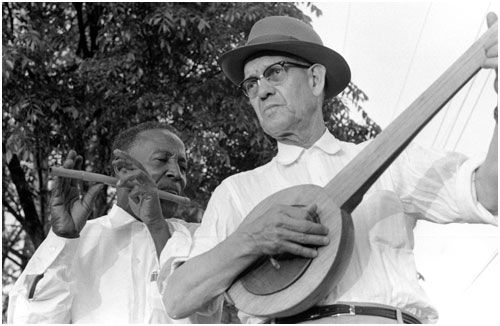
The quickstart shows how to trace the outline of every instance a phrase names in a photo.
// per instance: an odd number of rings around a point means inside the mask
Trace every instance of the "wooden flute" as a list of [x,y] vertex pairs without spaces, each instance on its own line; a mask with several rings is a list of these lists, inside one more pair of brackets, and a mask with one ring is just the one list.
[[[60,167],[50,167],[48,172],[52,175],[60,177],[75,179],[90,182],[103,183],[115,187],[118,180],[117,178],[95,173],[79,170],[67,169]],[[183,205],[190,205],[190,199],[186,197],[179,196],[162,190],[158,190],[159,198],[177,203]]]

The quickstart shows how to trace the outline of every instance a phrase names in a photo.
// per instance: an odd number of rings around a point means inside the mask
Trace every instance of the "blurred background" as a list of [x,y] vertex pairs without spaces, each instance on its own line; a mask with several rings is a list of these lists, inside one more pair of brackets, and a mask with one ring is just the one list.
[[[155,120],[169,122],[180,131],[187,146],[189,165],[187,196],[195,200],[195,204],[178,212],[179,217],[192,221],[199,221],[211,192],[226,176],[261,165],[271,159],[275,152],[275,145],[260,129],[246,98],[223,76],[217,63],[221,53],[244,43],[251,26],[258,20],[269,15],[289,15],[311,23],[326,45],[342,53],[352,69],[352,82],[344,92],[324,105],[325,120],[330,130],[341,140],[360,142],[373,137],[386,126],[442,73],[486,29],[485,14],[494,9],[490,3],[476,1],[467,3],[418,2],[408,3],[338,2],[296,3],[292,2],[216,3],[2,3],[2,201],[2,300],[5,313],[8,290],[46,234],[50,225],[48,201],[51,182],[47,167],[60,164],[70,148],[84,156],[87,170],[110,175],[110,145],[117,132],[140,122]],[[498,305],[498,229],[490,226],[453,225],[443,226],[419,221],[416,229],[415,252],[422,283],[441,314],[441,323],[472,321],[488,323],[499,318],[493,306]],[[442,111],[416,139],[422,145],[461,151],[469,155],[484,155],[493,130],[492,112],[497,100],[492,85],[495,74],[482,70]],[[114,199],[114,189],[106,188],[96,202],[93,217],[104,215]],[[229,308],[226,321],[236,322],[233,311]]]

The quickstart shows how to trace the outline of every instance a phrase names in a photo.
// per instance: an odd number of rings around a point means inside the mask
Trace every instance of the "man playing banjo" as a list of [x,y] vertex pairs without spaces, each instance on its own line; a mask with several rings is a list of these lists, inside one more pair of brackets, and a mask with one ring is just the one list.
[[[199,229],[195,233],[189,260],[178,258],[177,265],[167,284],[166,309],[172,318],[183,318],[220,298],[242,272],[260,257],[288,253],[309,258],[317,257],[317,247],[329,244],[328,229],[315,221],[317,206],[274,205],[250,223],[245,218],[256,205],[277,191],[300,184],[326,185],[366,144],[357,145],[336,140],[325,126],[322,114],[323,101],[340,93],[350,82],[349,66],[340,54],[322,45],[322,41],[312,28],[300,21],[289,17],[266,17],[253,26],[246,45],[223,54],[221,65],[227,77],[242,88],[254,110],[264,131],[278,141],[278,153],[270,162],[253,170],[234,175],[224,180],[213,193]],[[457,153],[441,153],[410,145],[372,186],[352,213],[355,235],[352,257],[344,275],[313,308],[294,316],[272,320],[277,323],[420,323],[436,322],[438,314],[419,285],[413,253],[413,228],[419,218],[439,223],[485,223],[497,225],[497,125],[492,139],[487,158],[469,158]],[[497,69],[497,34],[485,45],[486,58],[481,67]],[[253,323],[267,320],[239,312],[242,322]],[[495,24],[496,16],[489,14],[488,26]]]

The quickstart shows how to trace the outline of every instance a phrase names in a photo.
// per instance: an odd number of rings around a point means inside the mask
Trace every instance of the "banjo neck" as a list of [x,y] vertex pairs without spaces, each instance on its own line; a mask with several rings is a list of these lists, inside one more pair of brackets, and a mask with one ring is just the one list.
[[312,184],[295,186],[283,189],[261,201],[246,217],[250,221],[262,215],[268,208],[277,203],[289,205],[299,204],[304,206],[315,202],[322,211],[321,223],[329,228],[330,244],[318,249],[318,256],[311,260],[298,257],[280,260],[281,269],[276,269],[267,259],[261,264],[257,264],[240,275],[227,291],[238,309],[250,315],[276,317],[290,316],[304,311],[323,299],[331,285],[339,282],[347,269],[354,246],[354,226],[350,215],[370,187],[411,141],[456,92],[480,69],[485,57],[485,44],[488,39],[496,36],[497,28],[496,23],[477,41],[391,124],[367,146],[323,188]]
[[485,43],[493,34],[497,33],[497,23],[495,23],[426,90],[401,114],[326,185],[325,189],[337,206],[350,213],[356,208],[363,196],[370,187],[422,129],[459,90],[481,69],[481,65],[485,58]]

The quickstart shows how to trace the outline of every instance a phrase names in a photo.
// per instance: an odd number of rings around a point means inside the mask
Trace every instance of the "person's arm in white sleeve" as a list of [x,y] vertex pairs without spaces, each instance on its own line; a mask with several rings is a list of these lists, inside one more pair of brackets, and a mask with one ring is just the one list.
[[[73,295],[71,288],[73,262],[76,256],[80,233],[92,211],[91,207],[96,196],[102,188],[103,184],[97,184],[90,187],[85,194],[80,194],[77,185],[77,181],[65,178],[56,177],[51,194],[51,222],[52,228],[47,237],[37,250],[16,282],[9,296],[8,317],[8,323],[67,323],[71,321],[70,313]],[[84,159],[71,149],[62,166],[67,169],[80,169]]]
[[80,239],[67,239],[57,236],[51,231],[44,242],[39,247],[14,285],[9,294],[8,314],[7,323],[71,323],[70,311],[73,297],[72,284],[72,265]]
[[472,223],[497,224],[497,219],[477,201],[474,184],[475,171],[485,159],[477,157],[468,158],[462,154],[425,149],[416,144],[412,144],[401,154],[388,171],[396,192],[400,198],[404,208],[405,213],[416,218],[443,224],[452,223]]
[[[172,235],[163,249],[159,258],[160,270],[157,283],[163,306],[166,299],[169,295],[166,285],[169,277],[175,268],[179,266],[188,259],[191,247],[193,234],[200,225],[199,223],[190,223],[176,219],[169,219],[169,224],[171,225]],[[189,322],[195,324],[220,323],[222,311],[222,296],[211,301],[191,315],[186,318]]]
[[496,124],[489,150],[484,162],[477,170],[475,174],[475,184],[477,199],[480,204],[491,213],[494,215],[498,215],[498,124]]
[[[238,276],[257,259],[264,255],[273,255],[285,252],[311,258],[317,255],[316,249],[310,248],[324,245],[328,243],[328,229],[323,225],[313,222],[311,215],[316,214],[316,205],[304,209],[285,205],[273,205],[262,214],[250,222],[242,217],[235,207],[228,188],[223,182],[214,192],[205,213],[200,227],[195,234],[193,248],[189,259],[172,273],[167,284],[167,290],[168,296],[165,301],[168,314],[175,319],[185,318],[202,308],[213,299],[223,294]],[[198,251],[197,247],[206,242],[218,245],[205,246],[205,251]]]

